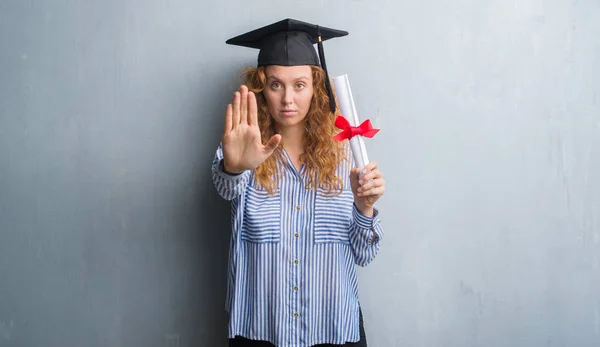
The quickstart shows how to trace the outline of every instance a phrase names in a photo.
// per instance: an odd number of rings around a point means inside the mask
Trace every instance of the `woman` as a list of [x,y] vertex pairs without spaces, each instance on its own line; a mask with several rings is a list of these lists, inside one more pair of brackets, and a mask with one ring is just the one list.
[[[228,43],[260,49],[257,67],[248,69],[245,82],[234,95],[232,104],[227,106],[224,132],[212,166],[214,184],[222,197],[232,201],[232,234],[229,260],[227,306],[230,317],[228,332],[231,346],[366,346],[358,295],[358,287],[355,266],[366,266],[376,256],[383,233],[375,203],[384,192],[385,182],[375,163],[370,163],[359,177],[359,169],[352,168],[347,144],[333,139],[337,131],[334,125],[335,105],[322,54],[322,40],[348,33],[288,19],[229,40]],[[319,44],[320,58],[315,54],[314,42]]]

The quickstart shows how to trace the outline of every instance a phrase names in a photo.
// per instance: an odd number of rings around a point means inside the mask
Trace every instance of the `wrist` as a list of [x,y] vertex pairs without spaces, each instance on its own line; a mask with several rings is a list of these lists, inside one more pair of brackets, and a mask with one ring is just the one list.
[[358,211],[365,216],[371,218],[374,216],[374,210],[373,206],[365,206],[361,204],[355,202],[355,205]]
[[222,165],[222,169],[224,173],[233,176],[238,175],[242,173],[243,171],[243,170],[241,171],[234,169],[228,167],[225,161],[226,160],[223,160]]

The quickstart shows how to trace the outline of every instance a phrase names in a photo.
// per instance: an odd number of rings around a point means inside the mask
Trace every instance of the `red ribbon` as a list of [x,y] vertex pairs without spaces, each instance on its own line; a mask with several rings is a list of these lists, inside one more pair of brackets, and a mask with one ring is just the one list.
[[379,130],[372,127],[370,120],[366,120],[358,126],[352,126],[347,119],[342,116],[338,116],[335,121],[335,126],[343,131],[333,137],[336,141],[341,141],[345,139],[350,139],[356,135],[360,135],[365,137],[372,138]]

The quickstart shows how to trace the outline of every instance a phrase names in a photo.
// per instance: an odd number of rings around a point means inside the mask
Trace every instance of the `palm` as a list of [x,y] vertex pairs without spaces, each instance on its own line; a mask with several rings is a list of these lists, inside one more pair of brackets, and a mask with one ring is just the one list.
[[226,170],[237,173],[254,169],[270,156],[278,145],[281,139],[280,135],[274,135],[265,146],[262,144],[261,135],[257,119],[257,109],[256,100],[254,94],[248,91],[245,86],[241,86],[239,92],[235,93],[233,104],[228,105],[226,114],[225,127],[222,139],[224,159]]

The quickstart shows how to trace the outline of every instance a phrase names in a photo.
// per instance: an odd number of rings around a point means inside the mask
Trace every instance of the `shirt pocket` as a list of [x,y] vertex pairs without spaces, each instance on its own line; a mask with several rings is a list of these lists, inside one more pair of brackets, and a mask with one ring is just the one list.
[[340,195],[325,195],[326,190],[319,188],[315,199],[314,220],[314,240],[315,244],[335,243],[350,244],[349,235],[349,230],[352,218],[352,211],[354,199],[353,193],[349,190],[344,190]]
[[241,239],[244,241],[258,243],[276,243],[280,241],[281,229],[281,194],[278,190],[274,195],[271,195],[265,190],[258,189],[252,186],[248,185],[246,191],[244,210],[244,220],[241,232]]

